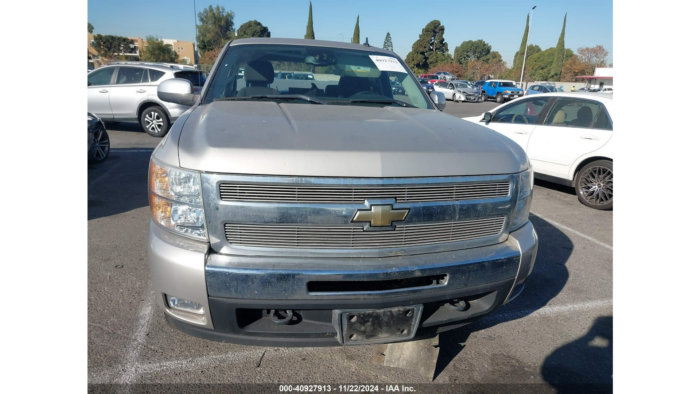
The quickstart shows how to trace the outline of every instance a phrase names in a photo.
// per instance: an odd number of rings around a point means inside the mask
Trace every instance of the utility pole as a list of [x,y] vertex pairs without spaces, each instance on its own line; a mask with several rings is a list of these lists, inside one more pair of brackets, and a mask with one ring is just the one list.
[[197,19],[196,4],[196,0],[193,0],[194,19],[195,31],[194,55],[195,59],[194,60],[195,66],[197,63],[197,38],[198,34],[197,29]]
[[529,44],[529,34],[532,27],[532,23],[534,15],[534,10],[537,6],[533,6],[531,12],[530,23],[526,40],[525,53],[524,52],[523,64],[521,72],[520,84],[520,88],[523,89],[523,85],[522,85],[524,73],[525,61],[526,63],[527,48]]

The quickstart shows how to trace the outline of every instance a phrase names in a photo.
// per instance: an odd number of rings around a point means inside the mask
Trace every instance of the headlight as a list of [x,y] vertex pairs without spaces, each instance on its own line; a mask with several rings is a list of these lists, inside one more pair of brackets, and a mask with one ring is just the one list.
[[508,90],[504,91],[505,94],[509,94],[510,92],[511,91],[506,91]]
[[518,198],[512,220],[510,230],[512,232],[523,226],[528,220],[532,197],[532,192],[534,184],[534,173],[531,165],[528,170],[521,172],[518,177],[518,184],[517,186]]
[[156,223],[173,232],[201,240],[207,240],[207,235],[201,193],[200,173],[175,168],[161,164],[152,159],[149,170],[149,201],[153,217]]

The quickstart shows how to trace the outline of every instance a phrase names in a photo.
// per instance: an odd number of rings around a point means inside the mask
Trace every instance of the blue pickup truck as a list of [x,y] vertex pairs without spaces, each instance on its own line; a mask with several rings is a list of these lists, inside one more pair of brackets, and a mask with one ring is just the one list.
[[517,87],[514,81],[500,80],[486,80],[481,89],[481,93],[482,101],[492,98],[496,100],[497,103],[502,103],[510,99],[513,99],[524,96],[523,90]]

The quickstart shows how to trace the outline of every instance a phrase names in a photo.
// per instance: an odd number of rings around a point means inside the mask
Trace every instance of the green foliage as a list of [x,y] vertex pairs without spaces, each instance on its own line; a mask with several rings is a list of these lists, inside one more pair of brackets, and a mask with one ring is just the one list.
[[238,39],[254,37],[270,37],[270,33],[267,27],[262,24],[256,20],[252,20],[244,23],[239,27],[236,35],[235,39]]
[[455,60],[462,65],[466,65],[471,60],[480,60],[491,53],[491,45],[480,39],[475,41],[471,40],[469,41],[465,41],[455,49]]
[[388,50],[393,52],[393,44],[391,36],[389,32],[387,32],[383,45],[383,49]]
[[521,41],[521,45],[519,51],[515,55],[514,59],[513,64],[512,78],[518,80],[520,79],[521,72],[523,63],[523,59],[528,37],[529,29],[529,20],[530,16],[528,12],[526,21],[526,25],[524,33]]
[[565,15],[562,29],[556,48],[556,54],[551,65],[550,76],[552,80],[559,81],[561,77],[563,65],[566,60],[566,53],[564,41],[565,37],[566,19],[566,13]]
[[[527,57],[526,64],[526,68],[524,80],[531,81],[559,81],[561,76],[561,70],[558,75],[552,73],[552,68],[551,66],[556,59],[558,59],[558,53],[556,48],[553,47],[546,50]],[[565,49],[565,58],[567,59],[574,55],[572,49]]]
[[223,6],[217,5],[215,8],[211,6],[198,13],[199,24],[197,27],[197,44],[199,51],[206,52],[221,49],[225,42],[234,38],[233,30],[234,24],[233,20],[235,15],[231,10],[227,12]]
[[352,43],[359,44],[360,42],[360,35],[359,20],[359,16],[358,14],[355,27],[352,40]]
[[452,62],[452,57],[449,52],[448,45],[444,40],[444,32],[445,28],[439,20],[433,20],[426,25],[418,39],[413,45],[412,50],[407,56],[405,60],[414,73],[418,74],[423,73],[432,67],[440,64]]
[[94,30],[94,26],[90,23],[88,21],[88,33],[91,34],[92,34]]
[[109,60],[117,58],[119,53],[128,51],[133,44],[134,44],[132,40],[126,37],[110,35],[104,35],[96,34],[93,38],[94,42],[93,47],[101,57]]
[[172,63],[177,62],[178,56],[174,51],[171,45],[165,44],[162,40],[157,37],[151,36],[146,36],[146,45],[144,49],[142,58],[144,61]]
[[315,39],[315,36],[313,28],[313,27],[312,5],[310,1],[309,8],[309,13],[306,30],[306,33],[304,37],[306,39]]
[[533,44],[529,44],[527,47],[527,51],[526,55],[528,58],[533,55],[537,53],[542,52],[542,48],[537,45]]

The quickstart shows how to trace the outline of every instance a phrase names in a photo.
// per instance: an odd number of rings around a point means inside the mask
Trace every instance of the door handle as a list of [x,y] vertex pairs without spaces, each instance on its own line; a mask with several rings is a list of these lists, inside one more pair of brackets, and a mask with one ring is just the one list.
[[530,133],[527,131],[515,131],[514,133],[518,134],[522,134],[524,135]]
[[108,93],[108,90],[107,89],[103,89],[98,92],[102,93]]
[[140,89],[135,92],[140,93],[144,93],[147,91],[143,89]]
[[580,136],[581,139],[595,140],[599,140],[599,136],[591,134],[585,134]]

